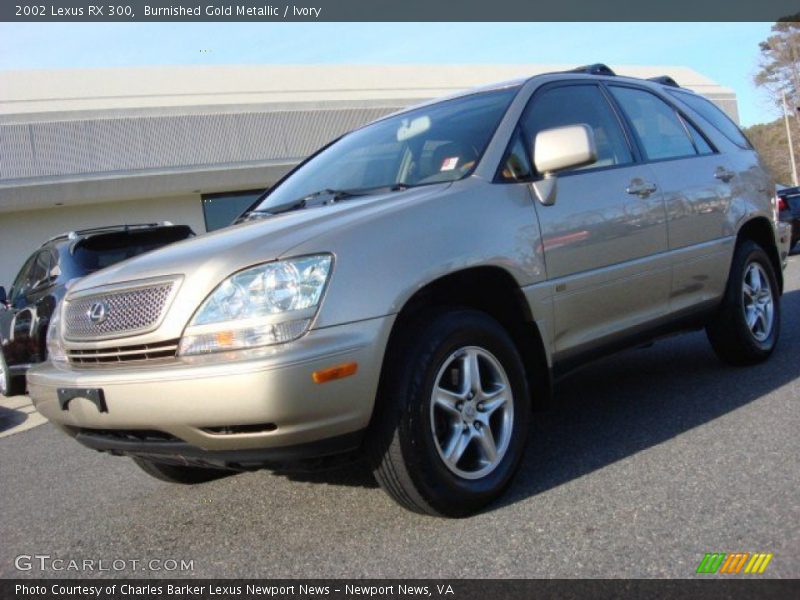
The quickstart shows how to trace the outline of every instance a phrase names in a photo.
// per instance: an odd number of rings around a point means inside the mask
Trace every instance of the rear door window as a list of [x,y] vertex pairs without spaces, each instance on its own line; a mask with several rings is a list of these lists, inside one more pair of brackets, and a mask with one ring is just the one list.
[[648,160],[660,160],[693,156],[697,154],[695,146],[686,129],[680,121],[675,109],[651,92],[627,87],[609,86],[612,93],[631,123]]

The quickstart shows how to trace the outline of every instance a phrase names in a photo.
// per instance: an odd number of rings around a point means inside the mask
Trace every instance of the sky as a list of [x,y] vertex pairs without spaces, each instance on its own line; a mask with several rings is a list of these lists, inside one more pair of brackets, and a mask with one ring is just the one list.
[[0,70],[48,68],[80,68],[159,65],[296,64],[516,64],[549,63],[578,65],[599,62],[622,65],[685,65],[737,92],[741,125],[746,126],[775,119],[780,113],[752,83],[759,59],[758,43],[769,35],[771,23],[756,23],[32,23],[0,24]]

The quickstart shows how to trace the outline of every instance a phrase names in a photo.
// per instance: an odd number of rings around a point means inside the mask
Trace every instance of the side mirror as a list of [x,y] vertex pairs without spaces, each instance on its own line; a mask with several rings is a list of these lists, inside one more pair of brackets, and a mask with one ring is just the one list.
[[596,161],[597,155],[593,132],[589,126],[584,124],[578,124],[540,131],[535,138],[534,151],[534,161],[537,171],[546,176],[567,169],[586,165]]
[[545,205],[552,205],[555,200],[555,180],[553,176],[557,172],[590,164],[596,161],[597,154],[593,131],[587,124],[577,124],[540,131],[536,136],[533,151],[535,169],[544,176],[544,180],[534,183],[534,190],[541,203]]
[[2,286],[0,286],[0,305],[6,305],[7,303],[7,294],[5,288]]

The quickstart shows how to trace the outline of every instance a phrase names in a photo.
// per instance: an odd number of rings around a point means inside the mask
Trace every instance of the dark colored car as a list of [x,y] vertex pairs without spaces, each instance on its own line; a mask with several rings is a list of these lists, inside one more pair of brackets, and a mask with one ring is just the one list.
[[792,228],[791,239],[791,247],[794,247],[800,240],[800,187],[786,187],[777,190],[777,206],[780,221],[790,223]]
[[45,360],[47,327],[55,306],[63,297],[72,282],[89,274],[119,262],[194,235],[189,226],[165,224],[124,225],[90,229],[66,233],[47,241],[27,259],[8,292],[0,286],[0,394],[8,396],[24,393],[26,371],[30,365]]

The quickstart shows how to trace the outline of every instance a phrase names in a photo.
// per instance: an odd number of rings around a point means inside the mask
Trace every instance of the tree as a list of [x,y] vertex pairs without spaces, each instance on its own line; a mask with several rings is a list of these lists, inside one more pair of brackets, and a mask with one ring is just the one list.
[[[800,85],[800,14],[779,20],[771,27],[772,35],[759,44],[761,55],[758,71],[754,77],[755,84],[766,90],[774,104],[781,109],[782,116],[784,98],[788,114],[792,116],[784,126],[783,140],[786,140],[785,128],[789,126],[795,157],[800,156],[798,142],[800,142]],[[783,146],[786,157],[782,162],[776,155],[772,163],[773,171],[778,171],[778,164],[787,164],[791,172],[788,143]],[[766,135],[766,131],[760,131],[761,143],[766,143],[766,138],[770,138],[771,145],[777,143],[780,138],[776,131],[771,131],[771,135]],[[777,154],[781,154],[774,145],[770,148]]]
[[787,149],[787,139],[785,125],[782,117],[769,123],[756,124],[743,130],[745,134],[758,152],[770,173],[775,181],[784,185],[792,185],[790,158]]
[[754,81],[757,86],[762,87],[769,93],[776,106],[780,106],[782,102],[782,94],[786,94],[787,102],[791,111],[796,112],[796,108],[800,106],[800,22],[792,20],[783,20],[777,22],[772,28],[773,34],[769,36],[767,40],[760,43],[761,58],[759,62],[759,70],[754,77]]

